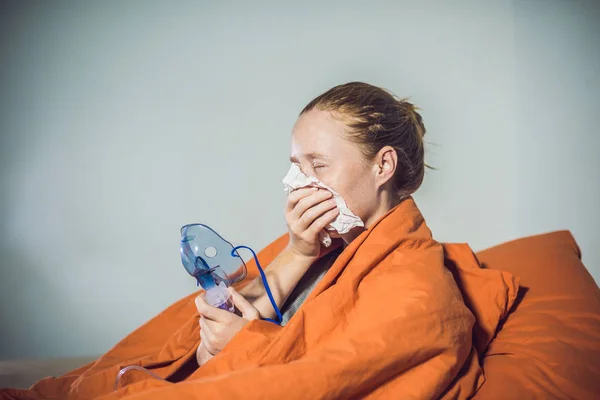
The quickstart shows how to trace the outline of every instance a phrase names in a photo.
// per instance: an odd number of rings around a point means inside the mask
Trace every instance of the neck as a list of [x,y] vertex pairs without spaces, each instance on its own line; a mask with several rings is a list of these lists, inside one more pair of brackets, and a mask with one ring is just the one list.
[[378,208],[364,221],[364,227],[358,227],[354,228],[349,232],[340,236],[343,240],[346,246],[350,243],[365,230],[369,228],[371,225],[377,221],[390,210],[400,203],[398,201],[394,201],[392,202],[382,202]]
[[380,194],[376,208],[372,211],[368,217],[364,222],[367,229],[374,223],[380,219],[384,215],[399,204],[400,200],[397,196],[392,194],[389,190],[383,190]]
[[339,235],[347,246],[350,243],[365,230],[369,228],[374,223],[380,219],[384,215],[399,204],[402,201],[391,190],[383,190],[379,193],[379,197],[377,202],[377,206],[367,217],[364,221],[364,227],[356,227],[349,232],[343,235]]

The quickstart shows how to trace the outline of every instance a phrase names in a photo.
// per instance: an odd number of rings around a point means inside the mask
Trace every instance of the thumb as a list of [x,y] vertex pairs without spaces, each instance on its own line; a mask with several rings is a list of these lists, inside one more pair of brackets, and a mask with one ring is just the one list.
[[229,287],[228,289],[231,295],[233,302],[237,309],[241,312],[244,319],[250,320],[259,319],[260,316],[258,310],[245,298],[234,289],[233,287]]

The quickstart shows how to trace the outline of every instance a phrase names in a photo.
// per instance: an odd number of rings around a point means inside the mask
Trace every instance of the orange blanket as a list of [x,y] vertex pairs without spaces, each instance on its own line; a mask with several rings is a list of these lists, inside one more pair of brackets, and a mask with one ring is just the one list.
[[[350,244],[315,288],[297,314],[283,327],[260,320],[253,321],[237,334],[224,350],[201,368],[195,368],[195,352],[199,342],[198,314],[194,304],[196,294],[185,297],[133,332],[97,361],[59,378],[47,378],[37,383],[29,390],[6,390],[0,392],[0,399],[161,399],[279,398],[292,399],[323,398],[468,398],[483,384],[483,375],[479,366],[477,349],[482,350],[490,340],[498,322],[513,301],[517,285],[515,280],[499,272],[480,269],[467,245],[453,245],[446,249],[434,240],[413,200],[409,198],[387,214]],[[487,272],[482,282],[503,288],[500,294],[492,297],[501,311],[491,318],[474,294],[486,285],[473,285],[469,276]],[[121,368],[133,364],[146,367],[170,382],[153,379],[143,372],[131,371],[123,376],[120,389],[114,390],[115,377]],[[260,253],[261,263],[268,264],[286,245],[287,237],[283,235]],[[444,254],[453,254],[452,262],[445,265]],[[456,283],[464,290],[474,289],[463,297]],[[249,272],[256,270],[250,263]]]

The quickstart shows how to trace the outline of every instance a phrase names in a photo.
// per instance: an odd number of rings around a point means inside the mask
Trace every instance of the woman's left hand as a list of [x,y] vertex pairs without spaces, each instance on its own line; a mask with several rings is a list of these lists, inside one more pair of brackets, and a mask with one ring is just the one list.
[[195,302],[197,308],[200,315],[200,332],[201,342],[206,350],[213,355],[218,354],[237,333],[248,323],[252,320],[259,319],[260,315],[257,309],[240,294],[231,287],[228,289],[234,304],[241,313],[241,317],[233,313],[212,306],[205,301],[203,294],[196,297]]

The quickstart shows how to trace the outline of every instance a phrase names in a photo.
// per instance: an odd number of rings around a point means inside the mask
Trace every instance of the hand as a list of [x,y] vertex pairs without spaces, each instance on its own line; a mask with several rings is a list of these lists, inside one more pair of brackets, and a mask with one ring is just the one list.
[[288,226],[290,239],[289,248],[292,252],[296,254],[314,261],[318,258],[320,252],[321,246],[319,242],[319,233],[330,223],[336,218],[339,213],[335,200],[332,199],[333,195],[328,190],[315,188],[303,188],[295,190],[289,194],[286,207],[286,222]]
[[[219,353],[236,334],[248,323],[252,320],[259,319],[260,315],[257,309],[240,294],[231,287],[227,289],[230,293],[234,304],[241,313],[241,317],[233,313],[212,306],[207,303],[204,298],[204,294],[200,295],[194,300],[200,316],[199,324],[200,328],[201,345],[196,353],[198,359],[198,354],[205,349],[209,354],[213,356]],[[205,347],[202,351],[200,347]]]

